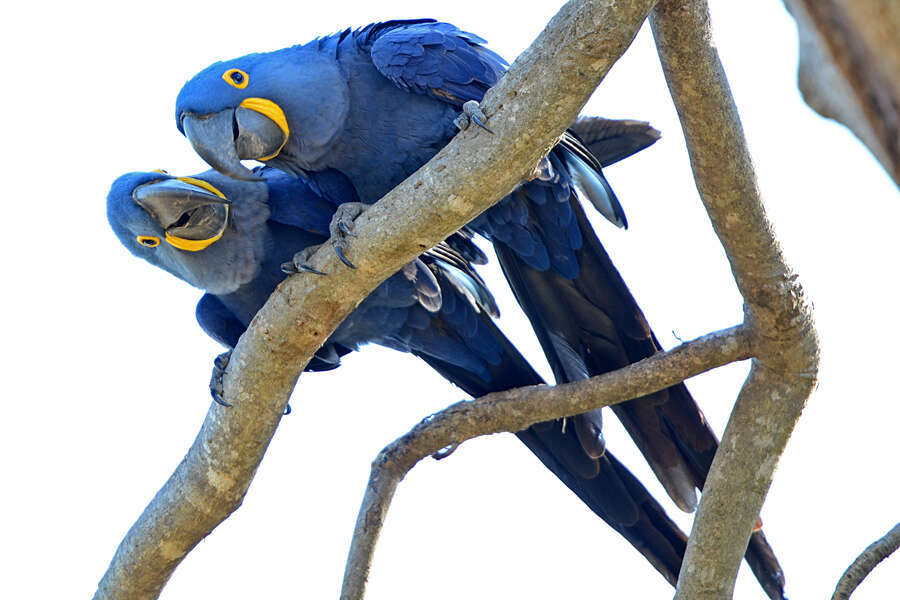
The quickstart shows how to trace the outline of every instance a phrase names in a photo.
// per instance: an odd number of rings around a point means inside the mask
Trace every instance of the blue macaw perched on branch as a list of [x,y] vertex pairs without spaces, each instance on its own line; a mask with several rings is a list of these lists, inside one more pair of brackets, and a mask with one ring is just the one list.
[[[133,254],[206,291],[197,305],[196,316],[203,330],[230,350],[217,359],[211,387],[214,395],[220,392],[221,378],[231,348],[283,276],[281,265],[303,249],[313,249],[326,240],[329,223],[336,206],[303,181],[270,168],[257,169],[257,181],[238,181],[212,171],[190,177],[175,177],[163,172],[130,173],[115,180],[108,197],[108,220],[119,239]],[[489,318],[496,309],[491,295],[465,258],[443,243],[386,280],[344,321],[307,366],[307,371],[337,368],[341,356],[369,341],[417,355],[453,383],[475,396],[543,382]],[[591,509],[625,537],[672,583],[676,581],[687,539],[641,484],[609,451],[600,460],[596,474],[588,479],[578,475],[585,457],[571,427],[567,430],[555,422],[536,425],[516,435]],[[332,191],[340,185],[340,178],[332,179]]]
[[[349,221],[425,163],[456,134],[457,123],[471,118],[487,128],[477,103],[505,71],[506,61],[482,45],[485,40],[445,23],[424,19],[378,23],[314,40],[307,44],[263,54],[253,54],[211,65],[186,83],[176,101],[176,123],[198,153],[218,171],[236,178],[253,178],[241,159],[255,159],[286,172],[305,176],[314,182],[332,169],[348,176],[362,203],[341,207],[329,233],[342,258]],[[536,175],[467,226],[492,241],[507,279],[533,326],[559,383],[607,372],[654,354],[660,347],[644,317],[592,229],[578,200],[581,195],[617,226],[627,226],[623,210],[601,172],[601,165],[575,134],[568,132],[536,169]],[[684,384],[613,407],[672,499],[685,511],[694,510],[718,443]],[[605,451],[600,410],[571,419],[585,459],[577,466],[579,476],[587,479],[597,473]],[[755,533],[748,551],[767,560],[748,559],[771,598],[782,598],[783,576],[761,533]]]

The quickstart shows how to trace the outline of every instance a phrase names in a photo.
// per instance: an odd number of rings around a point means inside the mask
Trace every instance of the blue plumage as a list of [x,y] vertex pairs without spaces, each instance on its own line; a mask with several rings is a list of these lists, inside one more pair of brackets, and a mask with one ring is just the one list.
[[[247,177],[238,159],[253,158],[286,172],[313,176],[333,169],[347,178],[363,203],[373,203],[424,164],[457,133],[453,121],[465,101],[478,100],[503,74],[506,62],[484,46],[482,39],[446,23],[418,20],[380,23],[318,39],[307,45],[217,63],[188,81],[179,95],[175,108],[179,126],[203,158],[224,173]],[[507,279],[533,326],[558,382],[607,372],[655,354],[660,348],[644,317],[585,217],[579,197],[589,201],[608,219],[622,228],[627,224],[620,204],[602,173],[600,162],[573,132],[567,132],[536,171],[536,175],[467,226],[492,241]],[[673,500],[686,512],[694,509],[718,442],[686,388],[679,385],[615,407],[616,412]],[[635,511],[612,500],[613,492],[582,493],[584,488],[572,484],[618,470],[605,461],[598,411],[573,417],[576,438],[554,439],[552,449],[535,450],[546,463],[564,461],[563,471],[550,467],[603,518],[629,520]],[[780,570],[763,539],[747,557],[772,598],[781,598]],[[678,570],[654,553],[669,543],[628,536],[671,581]],[[478,336],[484,323],[450,311],[444,320],[471,336]],[[249,81],[239,90],[222,76],[230,69],[242,69]],[[602,153],[612,161],[625,156],[617,140],[615,149]],[[269,123],[245,112],[249,109],[267,116]]]
[[[205,290],[227,288],[225,293],[204,293],[195,311],[201,327],[212,337],[231,349],[251,319],[283,276],[278,266],[300,249],[326,240],[320,230],[325,217],[332,214],[336,204],[319,197],[307,180],[292,178],[271,169],[257,171],[260,181],[236,181],[212,171],[180,180],[177,189],[168,185],[177,179],[163,173],[135,173],[122,176],[113,184],[107,203],[110,223],[122,243],[136,255]],[[307,366],[307,370],[323,371],[338,367],[341,357],[367,341],[416,355],[473,396],[516,387],[541,384],[541,379],[489,319],[494,306],[488,292],[461,255],[442,244],[385,281],[342,323]],[[610,453],[586,464],[572,428],[542,426],[519,432],[520,439],[559,477],[600,516],[649,555],[670,580],[676,575],[686,538],[634,477]],[[198,187],[199,182],[208,183],[231,202],[224,234],[202,250],[184,250],[175,246],[188,240],[201,241],[207,236],[194,233],[213,230],[206,221],[217,214],[207,209],[219,201],[211,190]],[[232,288],[234,266],[245,272],[250,264],[252,273],[245,283]],[[154,237],[158,244],[147,248],[139,240]],[[213,380],[222,377],[218,358]],[[340,186],[340,178],[331,176],[329,185]],[[241,257],[240,250],[264,249]]]
[[[336,204],[320,196],[306,180],[291,177],[272,169],[262,169],[260,182],[240,182],[211,171],[193,177],[209,183],[231,200],[231,217],[223,237],[201,251],[184,251],[165,242],[166,230],[147,209],[135,202],[135,189],[176,179],[170,175],[159,173],[132,173],[115,180],[108,197],[108,218],[119,239],[132,253],[207,291],[197,306],[197,318],[204,330],[219,342],[232,348],[250,320],[283,276],[279,267],[301,249],[324,242]],[[478,322],[487,318],[481,306],[458,295],[446,272],[418,259],[381,284],[334,333],[326,345],[354,349],[370,341],[464,367],[489,385],[492,377],[482,349],[491,348],[487,355],[496,359],[498,329],[477,327]],[[468,285],[483,286],[476,276],[457,271],[453,276],[465,279]],[[146,247],[137,241],[139,237],[153,236],[164,240],[154,247]],[[451,298],[453,311],[441,311],[442,298]],[[338,177],[331,177],[331,186],[336,189]],[[236,278],[233,269],[242,274]]]

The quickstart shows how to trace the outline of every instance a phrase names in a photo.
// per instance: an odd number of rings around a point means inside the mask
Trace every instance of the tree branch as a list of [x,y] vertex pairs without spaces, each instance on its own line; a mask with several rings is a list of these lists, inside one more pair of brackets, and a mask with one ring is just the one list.
[[847,600],[859,585],[874,569],[877,565],[900,547],[900,522],[884,536],[866,548],[848,568],[841,577],[831,600]]
[[662,352],[618,370],[585,380],[554,386],[534,386],[489,394],[476,400],[457,403],[422,421],[409,432],[385,448],[373,462],[370,478],[359,514],[347,563],[341,600],[357,600],[363,598],[365,585],[375,548],[396,487],[418,461],[444,448],[480,436],[497,433],[521,431],[534,424],[615,404],[659,391],[699,374],[735,361],[747,359],[751,356],[750,334],[743,325],[699,338],[667,352]]
[[774,469],[817,378],[818,343],[811,312],[796,278],[788,268],[761,203],[755,175],[733,98],[711,37],[708,8],[704,0],[662,0],[650,18],[666,79],[683,127],[697,187],[716,232],[727,253],[738,288],[745,300],[745,323],[753,329],[755,357],[707,478],[680,575],[676,599],[731,598],[740,561],[769,487]]
[[496,202],[526,176],[574,118],[616,59],[624,52],[654,4],[653,0],[635,0],[623,3],[610,0],[573,0],[564,6],[533,45],[523,53],[482,104],[495,135],[473,129],[461,135],[356,221],[354,244],[349,254],[358,269],[345,269],[331,251],[323,250],[312,257],[311,266],[328,273],[329,277],[293,276],[284,281],[256,316],[235,349],[225,377],[225,399],[234,406],[227,410],[213,404],[188,454],[127,534],[99,585],[94,598],[156,598],[173,571],[190,550],[240,505],[267,447],[302,368],[340,322],[385,278]]
[[834,119],[846,125],[874,154],[900,187],[900,43],[900,4],[889,0],[785,0],[785,4],[797,22],[799,42],[798,86],[807,104],[824,117]]

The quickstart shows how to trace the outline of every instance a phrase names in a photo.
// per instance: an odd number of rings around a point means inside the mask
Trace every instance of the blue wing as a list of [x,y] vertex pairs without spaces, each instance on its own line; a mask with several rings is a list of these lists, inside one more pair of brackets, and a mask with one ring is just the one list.
[[494,85],[508,66],[504,59],[482,45],[486,41],[473,34],[461,30],[450,24],[428,20],[414,21],[394,21],[371,25],[357,32],[357,42],[363,49],[368,49],[375,67],[398,87],[420,94],[425,94],[445,102],[460,106],[468,100],[480,101],[487,89]]
[[198,302],[195,313],[197,321],[205,333],[219,343],[229,348],[233,348],[246,328],[241,321],[221,302],[218,297],[209,293],[205,293]]
[[309,178],[293,176],[272,168],[262,168],[256,172],[266,180],[269,190],[268,203],[270,211],[269,220],[320,235],[329,236],[329,225],[334,212],[339,203],[358,201],[355,190],[347,178],[337,171],[330,171],[311,173]]

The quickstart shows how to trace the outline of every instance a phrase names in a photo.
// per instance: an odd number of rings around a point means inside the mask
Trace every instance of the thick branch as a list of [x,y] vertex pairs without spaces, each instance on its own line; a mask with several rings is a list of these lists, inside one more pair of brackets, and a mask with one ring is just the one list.
[[808,105],[825,117],[835,119],[850,128],[872,151],[896,183],[900,186],[900,41],[900,4],[893,0],[784,0],[797,22],[799,39],[798,86]]
[[358,518],[345,574],[342,600],[357,600],[363,597],[365,584],[375,547],[394,492],[400,481],[418,461],[444,448],[478,436],[502,432],[518,432],[536,423],[581,413],[653,393],[706,371],[750,356],[750,336],[746,328],[740,326],[698,338],[668,352],[660,353],[616,371],[586,380],[551,387],[537,386],[489,394],[475,401],[457,403],[421,422],[408,433],[384,449],[373,463],[370,479]]
[[310,263],[330,277],[293,276],[282,284],[256,316],[233,353],[225,379],[225,399],[235,406],[226,410],[214,404],[187,455],[123,540],[98,588],[95,598],[155,598],[184,556],[240,504],[272,436],[301,369],[324,340],[370,291],[397,269],[475,217],[514,187],[532,168],[574,118],[605,74],[633,39],[654,1],[574,0],[565,5],[534,44],[518,60],[482,103],[495,136],[474,128],[460,136],[358,220],[350,257],[359,269],[347,270],[328,249],[317,253]]
[[884,536],[866,548],[844,573],[841,577],[831,600],[847,600],[859,585],[874,569],[877,565],[900,547],[900,522]]
[[651,15],[653,30],[666,79],[682,124],[698,190],[729,259],[735,279],[745,301],[745,320],[755,334],[753,365],[731,417],[707,479],[682,568],[676,598],[730,598],[740,562],[769,486],[777,461],[815,383],[818,361],[818,343],[809,308],[797,280],[786,264],[763,209],[752,164],[734,102],[711,37],[708,8],[704,0],[662,0]]

